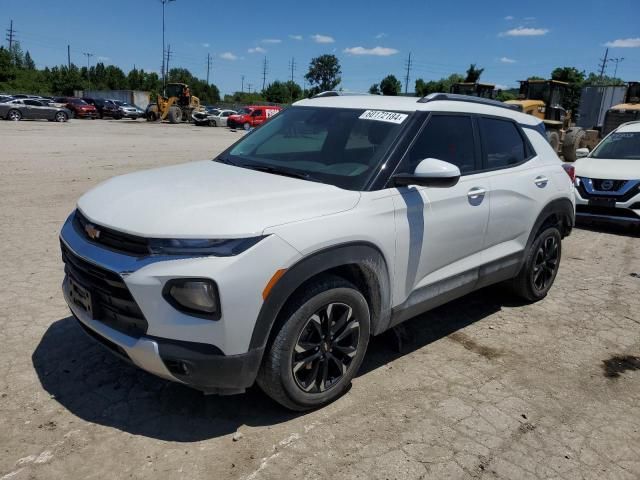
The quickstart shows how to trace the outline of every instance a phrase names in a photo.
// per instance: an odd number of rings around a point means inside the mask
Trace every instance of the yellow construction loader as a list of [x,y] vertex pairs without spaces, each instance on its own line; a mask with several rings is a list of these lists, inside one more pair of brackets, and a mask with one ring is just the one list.
[[190,122],[192,113],[201,109],[200,101],[198,97],[191,95],[188,84],[178,83],[168,83],[165,90],[166,96],[158,94],[156,103],[149,106],[147,110],[147,121],[168,120],[172,123]]
[[475,96],[484,98],[493,99],[494,97],[495,85],[491,84],[478,83],[470,82],[460,82],[452,85],[450,89],[450,93],[457,94]]

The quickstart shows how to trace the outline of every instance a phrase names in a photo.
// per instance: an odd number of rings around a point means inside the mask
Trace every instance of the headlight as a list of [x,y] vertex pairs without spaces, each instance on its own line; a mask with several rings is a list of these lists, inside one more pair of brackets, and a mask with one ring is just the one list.
[[209,239],[149,239],[149,249],[152,254],[165,255],[191,255],[214,256],[224,257],[237,255],[245,251],[262,240],[264,236],[250,238],[213,240]]
[[199,316],[215,320],[220,319],[220,305],[218,292],[216,284],[211,279],[192,278],[170,279],[163,289],[163,296],[174,307],[179,310],[192,315]]

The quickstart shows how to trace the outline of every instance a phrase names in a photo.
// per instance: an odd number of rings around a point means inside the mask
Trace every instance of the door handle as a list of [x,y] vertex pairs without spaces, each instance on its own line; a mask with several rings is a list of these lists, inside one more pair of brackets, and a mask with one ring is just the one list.
[[544,176],[539,176],[535,178],[534,183],[540,188],[545,188],[548,182],[548,178]]
[[475,187],[468,191],[467,195],[469,203],[473,206],[479,206],[483,201],[487,190],[479,187]]

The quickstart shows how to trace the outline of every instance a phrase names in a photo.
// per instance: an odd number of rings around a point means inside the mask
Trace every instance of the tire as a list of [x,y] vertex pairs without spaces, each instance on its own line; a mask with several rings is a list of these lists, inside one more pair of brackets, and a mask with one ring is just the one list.
[[[256,381],[267,395],[288,409],[299,411],[313,409],[332,402],[347,391],[364,358],[370,335],[370,317],[367,302],[354,285],[338,277],[326,276],[318,279],[292,298],[282,311],[284,322],[268,347]],[[327,340],[331,334],[333,340]]]
[[208,126],[211,127],[217,127],[216,121],[214,120],[209,120],[208,122]]
[[518,275],[510,283],[512,289],[516,295],[530,302],[535,302],[544,298],[553,284],[559,268],[562,253],[561,234],[556,225],[544,229],[535,239],[527,253],[524,265]]
[[249,122],[245,122],[243,125],[243,129],[246,131],[250,130],[251,126]]
[[20,111],[15,109],[11,109],[7,114],[7,119],[13,121],[19,121],[22,119],[22,115]]
[[62,112],[57,112],[55,116],[55,121],[61,123],[67,122],[68,120],[68,116],[66,113]]
[[584,141],[586,134],[586,132],[580,128],[570,128],[566,133],[563,142],[562,149],[562,153],[565,161],[569,162],[573,162],[577,159],[576,155],[576,151]]
[[146,115],[146,120],[149,122],[153,122],[157,121],[158,117],[157,118],[156,112],[152,111],[148,111]]
[[558,132],[554,130],[549,130],[551,131],[547,131],[547,139],[553,150],[557,153],[559,153],[560,139],[559,133]]
[[175,124],[180,123],[182,120],[182,111],[179,107],[173,106],[169,109],[168,115],[168,119],[170,123]]

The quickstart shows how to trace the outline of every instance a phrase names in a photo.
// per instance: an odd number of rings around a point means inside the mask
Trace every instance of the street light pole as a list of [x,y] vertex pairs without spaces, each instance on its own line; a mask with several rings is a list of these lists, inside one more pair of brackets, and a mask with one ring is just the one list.
[[163,95],[165,94],[166,82],[165,54],[165,5],[176,0],[160,0],[162,4],[162,63],[162,71]]

